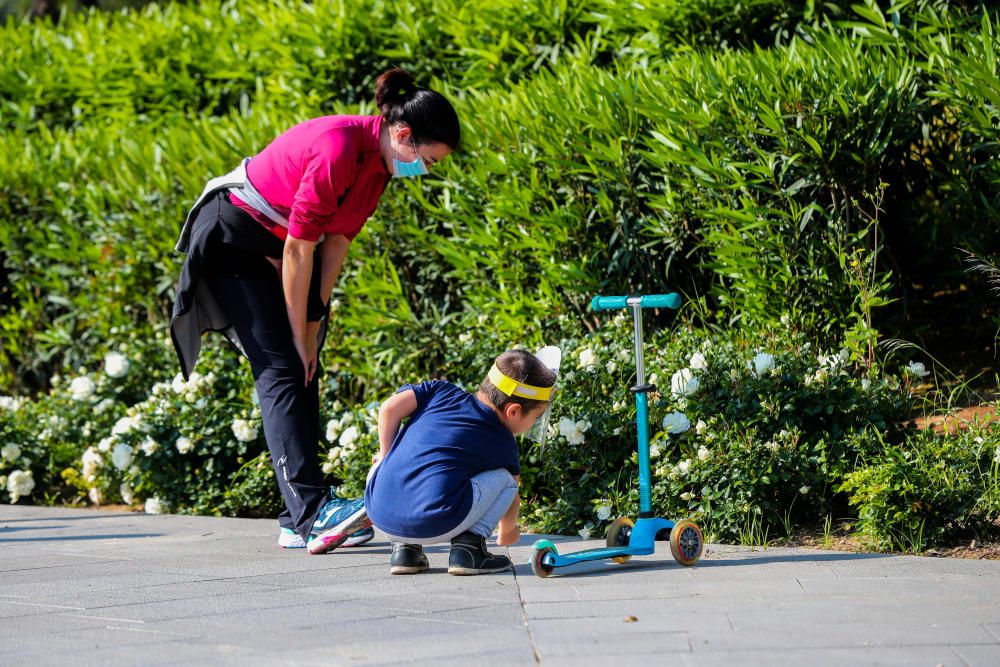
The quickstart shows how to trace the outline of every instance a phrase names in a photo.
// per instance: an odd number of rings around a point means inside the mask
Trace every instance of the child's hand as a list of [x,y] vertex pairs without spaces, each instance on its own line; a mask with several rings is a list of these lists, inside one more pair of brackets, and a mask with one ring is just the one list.
[[497,540],[497,546],[509,546],[518,542],[521,535],[516,525],[515,525],[508,528],[506,527],[500,529]]
[[374,465],[378,463],[378,462],[382,460],[382,457],[381,452],[376,452],[372,457],[372,465]]

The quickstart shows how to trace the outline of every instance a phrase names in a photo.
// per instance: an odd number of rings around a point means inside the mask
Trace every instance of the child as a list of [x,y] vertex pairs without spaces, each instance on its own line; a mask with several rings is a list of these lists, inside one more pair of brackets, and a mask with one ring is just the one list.
[[[548,406],[556,375],[530,352],[518,350],[502,353],[474,395],[442,380],[405,385],[379,408],[380,451],[374,457],[365,495],[365,504],[370,520],[393,540],[390,568],[391,574],[413,574],[429,568],[421,545],[450,541],[449,574],[466,575],[499,572],[511,567],[509,557],[488,553],[485,542],[499,522],[498,546],[512,545],[521,537],[516,524],[520,503],[518,488],[520,470],[518,449],[514,434],[525,433]],[[409,421],[401,428],[401,421],[408,417]]]

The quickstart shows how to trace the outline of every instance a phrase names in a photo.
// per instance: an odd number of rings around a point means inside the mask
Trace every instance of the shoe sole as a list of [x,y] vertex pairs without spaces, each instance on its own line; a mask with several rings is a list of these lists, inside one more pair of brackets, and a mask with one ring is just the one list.
[[485,568],[481,569],[449,566],[448,573],[452,575],[465,576],[496,573],[507,571],[511,569],[511,563],[502,567],[486,569]]
[[[342,546],[346,547],[350,547],[359,546],[368,543],[374,539],[374,534],[372,534],[356,540],[352,540],[350,537],[344,542]],[[370,527],[371,523],[369,521],[369,526],[365,527]]]
[[308,552],[313,555],[324,554],[337,548],[347,541],[351,534],[373,525],[363,510],[343,522],[311,539],[307,545]]
[[399,575],[414,574],[425,571],[429,569],[428,564],[423,566],[391,566],[390,570],[390,574],[395,575]]

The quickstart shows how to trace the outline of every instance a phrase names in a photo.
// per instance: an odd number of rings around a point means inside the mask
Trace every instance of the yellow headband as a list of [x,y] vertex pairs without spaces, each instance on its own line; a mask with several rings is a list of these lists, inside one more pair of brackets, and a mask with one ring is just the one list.
[[508,396],[513,395],[524,398],[542,401],[549,401],[552,393],[553,387],[539,387],[521,383],[506,375],[494,364],[488,374],[488,378],[492,384],[498,388],[501,392]]

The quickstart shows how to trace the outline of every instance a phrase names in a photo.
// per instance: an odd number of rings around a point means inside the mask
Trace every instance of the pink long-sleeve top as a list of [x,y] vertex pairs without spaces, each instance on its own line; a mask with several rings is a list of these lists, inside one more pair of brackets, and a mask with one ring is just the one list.
[[234,195],[230,195],[232,203],[248,213],[282,240],[289,235],[297,239],[317,242],[323,234],[341,234],[352,240],[373,213],[390,177],[379,151],[382,116],[352,116],[341,115],[315,118],[296,125],[280,135],[248,163],[247,176],[254,187],[272,207],[289,221],[287,229],[258,212]]

